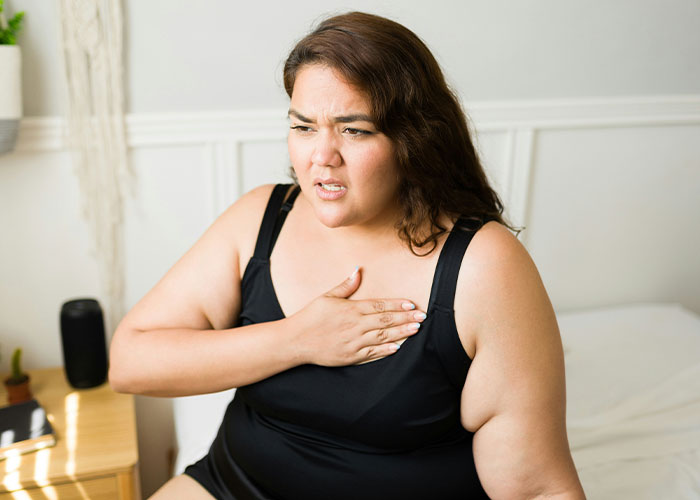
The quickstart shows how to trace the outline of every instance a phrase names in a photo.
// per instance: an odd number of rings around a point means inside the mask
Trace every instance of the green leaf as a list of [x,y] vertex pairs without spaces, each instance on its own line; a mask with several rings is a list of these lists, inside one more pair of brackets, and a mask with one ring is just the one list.
[[17,379],[21,378],[23,374],[21,366],[21,362],[22,350],[21,348],[16,348],[13,354],[11,361],[12,378]]
[[5,28],[5,19],[2,15],[4,8],[4,0],[0,0],[0,15],[3,21],[0,25],[0,45],[12,45],[16,44],[16,36],[21,31],[25,12],[18,12],[12,17]]
[[18,33],[21,28],[22,21],[25,13],[23,11],[18,13],[8,22],[9,28],[14,34]]

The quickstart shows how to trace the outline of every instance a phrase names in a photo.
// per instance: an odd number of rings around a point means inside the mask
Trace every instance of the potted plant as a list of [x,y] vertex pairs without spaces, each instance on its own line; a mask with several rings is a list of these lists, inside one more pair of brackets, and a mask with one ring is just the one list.
[[21,403],[32,399],[29,383],[30,379],[29,375],[23,372],[21,366],[21,361],[22,349],[16,348],[13,354],[11,362],[11,375],[4,381],[7,391],[9,404]]
[[21,53],[16,41],[17,34],[21,30],[24,12],[20,12],[11,17],[8,21],[3,12],[4,0],[0,0],[0,66],[1,70],[0,77],[0,154],[14,150],[22,109],[21,78]]

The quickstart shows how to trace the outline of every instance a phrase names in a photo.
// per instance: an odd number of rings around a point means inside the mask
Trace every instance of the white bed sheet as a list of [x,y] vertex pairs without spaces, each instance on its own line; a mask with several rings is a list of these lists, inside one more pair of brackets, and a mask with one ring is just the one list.
[[182,473],[187,466],[197,461],[206,454],[217,433],[225,412],[226,408],[233,397],[235,389],[216,393],[176,398],[173,403],[177,453],[175,463],[173,468],[175,475]]
[[558,318],[564,346],[567,375],[567,425],[572,454],[588,497],[592,499],[658,498],[681,499],[699,499],[700,492],[700,317],[676,304],[637,304],[562,314]]
[[700,451],[691,451],[664,456],[661,460],[656,457],[652,458],[609,462],[585,468],[579,471],[579,475],[589,500],[633,500],[680,500],[700,498],[699,486],[700,482]]

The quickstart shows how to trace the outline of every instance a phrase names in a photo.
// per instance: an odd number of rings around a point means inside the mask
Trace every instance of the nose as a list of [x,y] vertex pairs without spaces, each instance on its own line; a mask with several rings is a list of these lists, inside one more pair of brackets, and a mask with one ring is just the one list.
[[342,161],[340,152],[336,143],[336,138],[330,133],[320,132],[315,139],[314,148],[311,158],[312,163],[318,166],[327,166],[336,167],[341,165]]

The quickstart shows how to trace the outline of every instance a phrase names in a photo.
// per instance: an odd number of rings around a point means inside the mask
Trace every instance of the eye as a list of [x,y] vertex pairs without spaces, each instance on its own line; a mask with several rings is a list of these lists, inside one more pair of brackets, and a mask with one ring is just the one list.
[[311,127],[306,126],[302,125],[294,125],[290,127],[291,130],[295,130],[302,133],[307,133],[312,131]]
[[347,128],[343,131],[349,135],[354,136],[366,135],[370,135],[371,133],[370,131],[354,128]]

